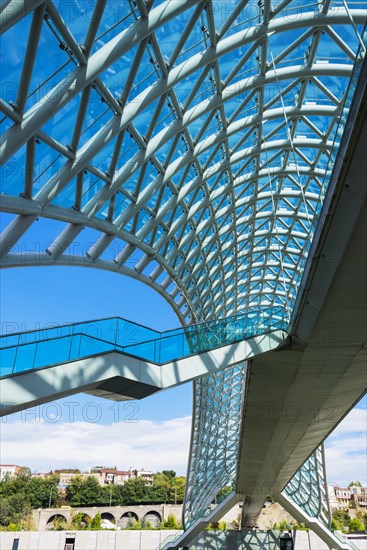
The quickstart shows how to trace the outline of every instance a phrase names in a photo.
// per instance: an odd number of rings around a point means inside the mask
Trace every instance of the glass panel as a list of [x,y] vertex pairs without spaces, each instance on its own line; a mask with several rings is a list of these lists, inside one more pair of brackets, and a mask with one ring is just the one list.
[[154,339],[158,337],[161,334],[159,332],[141,325],[122,319],[117,319],[117,332],[118,330],[117,341],[118,345],[125,346],[132,345],[136,343]]
[[33,369],[35,357],[37,349],[38,343],[34,343],[32,344],[24,345],[20,345],[17,349],[16,361],[14,366],[13,373],[21,372],[27,370]]
[[123,351],[131,355],[150,361],[155,362],[159,362],[159,347],[158,345],[159,341],[155,340],[150,341],[124,347]]
[[56,363],[60,363],[68,361],[69,357],[70,345],[70,336],[65,337],[36,343],[36,350],[33,368],[40,368],[48,366]]
[[86,323],[78,323],[74,324],[74,333],[81,333],[86,336],[90,337],[91,341],[94,339],[102,340],[111,344],[114,344],[116,340],[116,328],[117,324],[115,318],[111,318],[103,320],[90,321]]
[[81,335],[80,340],[80,349],[79,351],[80,357],[84,357],[97,354],[106,352],[111,350],[111,344],[95,338],[83,335]]
[[12,348],[0,349],[0,376],[5,376],[11,374],[13,371],[17,350],[16,346]]
[[[27,17],[22,19],[14,26],[9,29],[1,36],[0,44],[2,53],[2,65],[1,97],[7,102],[16,100],[18,87],[22,70],[24,57],[26,49],[32,17]],[[16,43],[17,47],[13,47]]]
[[18,344],[19,343],[19,339],[20,337],[18,333],[14,334],[5,334],[0,336],[0,348],[3,348],[13,346]]
[[69,359],[70,361],[77,360],[81,357],[81,345],[82,335],[80,334],[74,334],[72,338],[71,337],[71,342],[69,354]]

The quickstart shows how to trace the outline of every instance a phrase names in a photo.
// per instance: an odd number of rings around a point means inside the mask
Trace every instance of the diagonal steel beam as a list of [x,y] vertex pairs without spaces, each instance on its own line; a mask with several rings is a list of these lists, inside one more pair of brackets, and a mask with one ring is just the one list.
[[7,132],[3,137],[2,145],[5,146],[2,152],[4,161],[13,155],[15,151],[33,135],[57,112],[88,85],[92,82],[105,70],[135,45],[138,44],[158,28],[192,6],[196,5],[200,0],[174,1],[167,0],[151,11],[148,18],[135,23],[123,31],[90,57],[86,65],[77,68],[65,78],[35,105],[27,112],[20,132]]
[[[165,2],[151,12],[148,19],[140,21],[129,28],[103,47],[90,58],[86,66],[78,68],[65,79],[25,114],[24,121],[21,127],[12,127],[3,135],[0,141],[0,152],[4,162],[30,138],[43,125],[60,109],[120,56],[134,45],[156,30],[161,24],[174,17],[184,9],[180,3],[176,2],[172,3],[167,7]],[[211,48],[194,56],[171,70],[168,81],[163,85],[158,81],[156,85],[157,94],[155,98],[163,92],[163,87],[167,91],[181,80],[201,68],[214,62],[216,58],[228,53],[239,46],[243,46],[261,37],[266,37],[268,32],[278,32],[315,25],[324,26],[330,24],[344,24],[349,22],[349,17],[344,10],[337,9],[331,14],[324,15],[311,13],[302,14],[296,21],[291,21],[286,17],[271,21],[267,27],[257,26],[235,34],[219,42],[216,50]],[[358,23],[364,22],[366,15],[366,10],[353,10],[353,18]],[[198,1],[191,0],[185,4],[194,4]],[[144,107],[147,103],[141,97]]]
[[30,30],[27,45],[24,61],[17,93],[16,102],[20,116],[22,117],[24,110],[29,87],[37,52],[43,21],[46,4],[42,4],[34,11]]
[[30,12],[38,8],[40,5],[45,3],[45,0],[11,0],[3,9],[0,14],[0,34],[2,34],[8,30],[26,16]]

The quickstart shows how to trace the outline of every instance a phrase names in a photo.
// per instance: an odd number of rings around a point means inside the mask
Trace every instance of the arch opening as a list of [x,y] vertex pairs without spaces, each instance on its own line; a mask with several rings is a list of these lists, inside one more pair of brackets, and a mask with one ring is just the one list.
[[162,518],[160,514],[156,511],[152,510],[152,511],[147,512],[144,517],[144,519],[145,521],[150,523],[153,528],[157,528],[160,524],[162,522]]
[[134,523],[135,523],[139,521],[138,515],[134,512],[128,511],[121,516],[120,521],[120,526],[122,529],[126,529],[134,525]]
[[50,516],[46,524],[46,530],[61,530],[66,529],[67,525],[67,518],[62,514],[58,513]]

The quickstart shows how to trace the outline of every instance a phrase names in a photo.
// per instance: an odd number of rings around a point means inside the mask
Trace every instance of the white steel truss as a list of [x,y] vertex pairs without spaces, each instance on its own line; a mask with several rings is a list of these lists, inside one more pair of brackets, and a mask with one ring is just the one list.
[[[269,2],[151,1],[116,3],[120,9],[113,13],[108,2],[88,3],[89,14],[74,5],[72,12],[75,21],[62,3],[33,1],[5,3],[1,15],[4,46],[12,43],[19,32],[28,33],[23,62],[12,68],[18,82],[0,103],[3,112],[1,146],[3,169],[2,209],[12,215],[0,238],[4,266],[51,264],[92,266],[132,275],[153,286],[169,301],[183,322],[200,321],[255,307],[283,306],[289,312],[294,301],[305,255],[331,168],[330,161],[339,138],[336,131],[366,16],[363,3],[346,6],[328,1],[311,4],[307,10],[289,0],[273,4]],[[35,219],[60,221],[58,234],[44,247],[34,251],[26,241]],[[43,81],[36,72],[47,58],[52,77]],[[57,52],[54,68],[44,51],[48,35],[47,49]],[[22,173],[14,173],[13,162],[24,165]],[[80,232],[89,227],[87,248]],[[22,251],[20,244],[26,242],[27,252]]]
[[236,487],[237,461],[240,439],[240,427],[245,389],[246,364],[241,364],[226,369],[214,376],[207,376],[194,383],[194,397],[196,408],[194,412],[190,454],[191,458],[188,476],[184,508],[185,529],[209,511],[211,503],[218,504],[217,495],[222,488],[228,486]]

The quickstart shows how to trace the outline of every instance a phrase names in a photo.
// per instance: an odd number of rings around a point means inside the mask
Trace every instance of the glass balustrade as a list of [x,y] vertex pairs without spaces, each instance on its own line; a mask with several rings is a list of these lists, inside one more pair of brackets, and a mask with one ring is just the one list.
[[162,333],[120,318],[109,318],[15,334],[0,336],[0,376],[4,377],[34,369],[44,368],[53,365],[68,362],[109,352],[117,351],[161,365],[165,363],[194,355],[280,329],[286,329],[287,325],[285,311],[281,307],[254,312],[242,313],[235,316],[180,328]]

